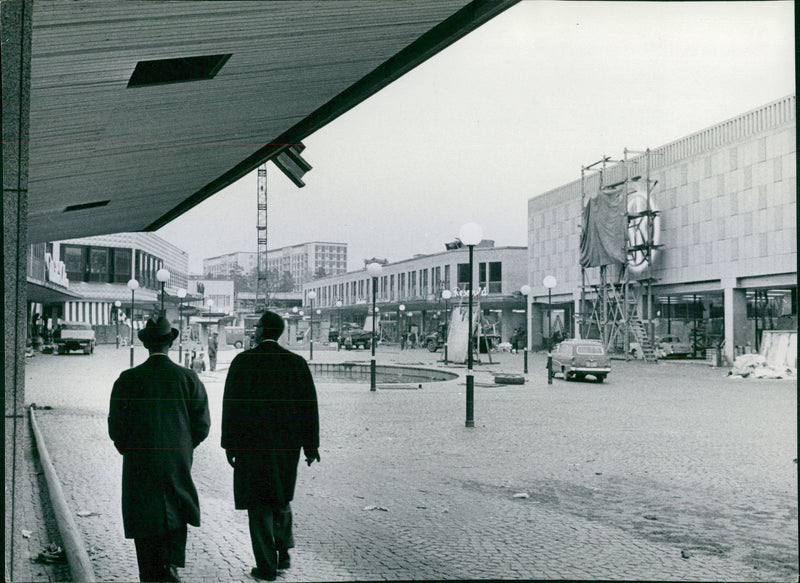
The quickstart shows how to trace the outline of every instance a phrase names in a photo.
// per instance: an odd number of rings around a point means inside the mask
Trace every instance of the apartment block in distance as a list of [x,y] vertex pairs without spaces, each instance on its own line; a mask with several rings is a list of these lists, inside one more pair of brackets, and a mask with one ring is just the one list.
[[310,281],[319,275],[329,276],[342,274],[347,271],[347,244],[332,242],[307,242],[267,251],[267,270],[276,270],[281,273],[287,272],[291,274],[294,285],[293,291],[302,291],[304,283]]
[[203,276],[215,278],[222,277],[226,277],[233,271],[240,268],[244,274],[252,272],[257,269],[257,252],[234,252],[218,256],[203,259]]

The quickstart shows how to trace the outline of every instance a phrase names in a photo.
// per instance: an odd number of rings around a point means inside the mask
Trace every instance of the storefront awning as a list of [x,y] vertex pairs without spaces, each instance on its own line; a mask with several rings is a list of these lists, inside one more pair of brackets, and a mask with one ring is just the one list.
[[28,301],[39,303],[44,305],[58,303],[80,299],[80,295],[69,289],[48,282],[44,282],[27,278],[27,297]]

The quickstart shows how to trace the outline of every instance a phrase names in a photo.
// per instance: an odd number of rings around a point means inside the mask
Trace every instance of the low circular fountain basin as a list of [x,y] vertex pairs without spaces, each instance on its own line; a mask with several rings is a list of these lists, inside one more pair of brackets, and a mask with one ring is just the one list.
[[[398,388],[402,387],[415,388],[424,383],[439,382],[456,379],[460,375],[450,372],[432,369],[405,366],[383,365],[376,365],[376,384],[384,386],[380,388]],[[370,363],[360,363],[346,362],[344,363],[308,363],[316,383],[370,383]]]

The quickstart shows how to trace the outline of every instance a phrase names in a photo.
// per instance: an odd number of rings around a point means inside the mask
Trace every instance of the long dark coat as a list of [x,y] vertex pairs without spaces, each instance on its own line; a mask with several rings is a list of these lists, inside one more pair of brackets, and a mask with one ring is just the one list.
[[317,399],[313,379],[306,361],[300,356],[285,349],[272,341],[266,341],[253,348],[237,355],[229,367],[223,399],[221,446],[237,455],[234,470],[234,502],[237,509],[283,507],[293,499],[301,446],[307,451],[319,448],[319,423]]
[[108,422],[109,434],[117,449],[123,454],[122,505],[123,522],[126,538],[139,538],[159,535],[187,524],[200,526],[199,500],[191,475],[194,448],[208,436],[210,424],[207,394],[196,373],[174,363],[165,355],[152,355],[145,363],[123,372],[115,383],[111,395]]

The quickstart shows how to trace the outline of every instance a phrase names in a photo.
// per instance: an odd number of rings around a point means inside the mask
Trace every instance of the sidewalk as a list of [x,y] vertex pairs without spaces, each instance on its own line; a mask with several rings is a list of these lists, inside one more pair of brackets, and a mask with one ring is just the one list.
[[[456,380],[423,384],[423,389],[369,391],[368,384],[317,382],[321,417],[322,463],[300,468],[294,505],[296,546],[291,569],[280,574],[279,581],[459,579],[797,580],[797,534],[796,397],[794,382],[731,382],[726,370],[681,363],[614,362],[607,383],[547,381],[544,353],[529,354],[529,373],[525,385],[496,385],[492,373],[522,374],[523,354],[495,353],[475,366],[475,429],[464,428],[464,365],[438,363],[442,353],[378,346],[376,363],[441,368],[460,374]],[[123,537],[119,504],[121,460],[106,435],[107,400],[113,380],[128,363],[128,350],[100,347],[94,356],[37,357],[29,370],[29,399],[55,408],[36,413],[99,579],[126,582],[137,578],[134,545]],[[193,473],[201,500],[202,526],[190,531],[184,581],[254,581],[247,573],[252,564],[246,514],[233,509],[230,471],[219,443],[219,414],[224,379],[234,351],[219,352],[218,370],[201,375],[210,397],[213,433],[196,451]],[[334,347],[315,346],[312,362],[370,362],[370,351],[336,351]],[[136,363],[145,360],[144,349],[135,347]],[[293,348],[307,359],[309,350]]]

